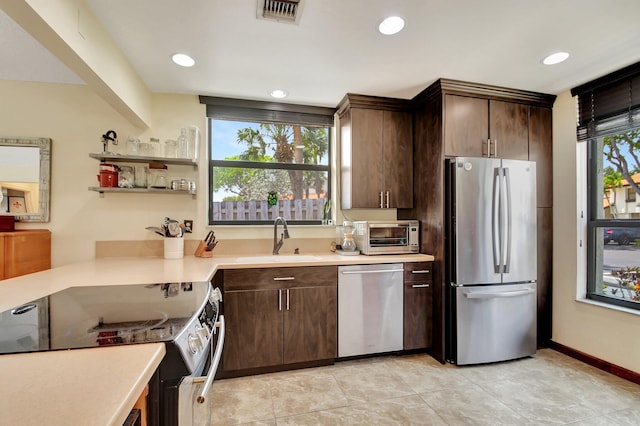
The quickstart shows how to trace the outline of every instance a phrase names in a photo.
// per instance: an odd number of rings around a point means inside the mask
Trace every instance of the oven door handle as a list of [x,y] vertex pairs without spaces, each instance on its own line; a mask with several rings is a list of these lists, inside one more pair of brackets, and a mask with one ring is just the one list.
[[214,380],[215,375],[217,371],[218,365],[221,358],[222,350],[224,345],[225,335],[225,326],[224,315],[220,315],[219,320],[219,332],[218,339],[214,356],[211,366],[207,374],[204,384],[200,393],[197,398],[197,402],[201,404],[205,402],[206,396]]

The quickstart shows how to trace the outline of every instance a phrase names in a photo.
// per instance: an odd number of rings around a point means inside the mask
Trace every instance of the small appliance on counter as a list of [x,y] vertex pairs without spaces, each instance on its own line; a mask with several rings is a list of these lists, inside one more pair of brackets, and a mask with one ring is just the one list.
[[354,234],[355,230],[353,226],[353,222],[348,221],[344,221],[342,225],[336,228],[337,235],[336,248],[336,253],[340,255],[351,256],[360,254],[356,243],[354,238]]
[[410,254],[419,252],[419,222],[416,220],[397,220],[395,221],[357,221],[353,222],[354,228],[354,236],[357,247],[362,254],[369,255],[392,254]]

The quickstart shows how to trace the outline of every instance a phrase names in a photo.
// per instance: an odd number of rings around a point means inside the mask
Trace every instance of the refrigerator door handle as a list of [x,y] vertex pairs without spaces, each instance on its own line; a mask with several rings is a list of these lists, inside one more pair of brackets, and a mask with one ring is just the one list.
[[506,195],[506,202],[504,207],[506,211],[506,246],[504,251],[503,272],[505,273],[509,273],[509,271],[511,260],[511,251],[512,229],[512,208],[511,185],[511,181],[510,177],[509,168],[504,168],[503,170],[505,182],[504,186]]
[[492,213],[491,217],[492,223],[492,243],[493,253],[494,273],[501,273],[501,267],[500,263],[501,259],[501,239],[499,211],[500,199],[500,190],[499,186],[500,168],[494,168],[492,199]]
[[524,296],[529,295],[535,293],[535,290],[531,289],[525,290],[509,291],[503,292],[498,291],[476,292],[464,292],[464,297],[468,299],[481,299],[502,298],[506,298]]

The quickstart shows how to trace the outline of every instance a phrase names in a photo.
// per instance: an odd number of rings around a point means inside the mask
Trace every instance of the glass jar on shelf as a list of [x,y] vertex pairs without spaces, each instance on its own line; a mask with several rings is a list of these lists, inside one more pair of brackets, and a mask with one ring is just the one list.
[[123,188],[134,188],[134,177],[133,168],[130,166],[121,166],[118,175],[118,187]]
[[151,188],[160,189],[167,189],[168,182],[167,181],[168,177],[167,176],[167,169],[150,169],[150,178],[151,182],[150,184]]
[[186,128],[180,128],[180,134],[177,140],[177,158],[189,158],[189,144],[187,136]]
[[131,156],[135,156],[139,155],[139,150],[140,140],[137,138],[130,136],[129,135],[126,145],[126,154]]
[[140,188],[147,188],[148,176],[149,171],[147,165],[136,165],[134,168],[134,179],[135,187]]
[[161,152],[161,148],[159,139],[157,138],[150,138],[149,142],[151,147],[151,152],[150,156],[156,157],[160,157]]
[[200,137],[200,131],[198,127],[194,125],[190,125],[188,129],[188,133],[189,153],[188,158],[195,160],[199,159],[198,158],[199,147]]
[[168,139],[164,141],[163,154],[164,158],[177,158],[177,140]]

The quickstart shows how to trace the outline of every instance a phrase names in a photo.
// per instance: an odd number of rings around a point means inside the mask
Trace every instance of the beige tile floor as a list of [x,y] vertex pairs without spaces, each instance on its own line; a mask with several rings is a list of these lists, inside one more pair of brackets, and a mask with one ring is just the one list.
[[246,424],[261,425],[530,425],[553,424],[594,425],[640,425],[640,386],[596,369],[550,349],[543,349],[531,358],[489,365],[460,367],[440,364],[427,355],[389,356],[336,363],[332,366],[217,381],[213,384],[209,421],[199,424],[222,425]]

